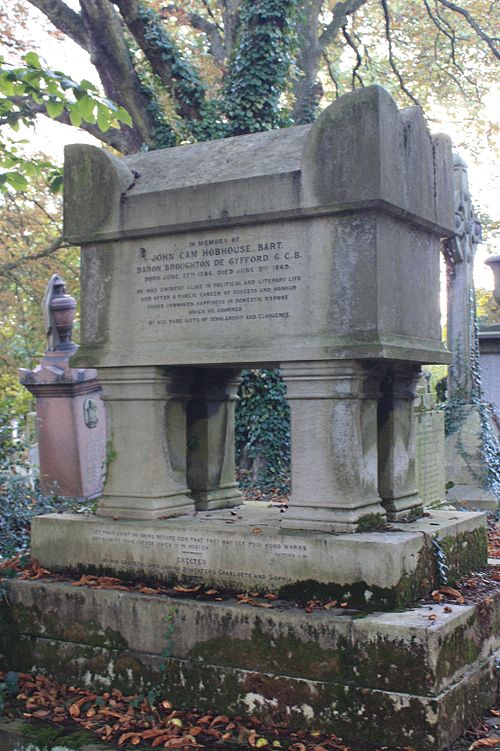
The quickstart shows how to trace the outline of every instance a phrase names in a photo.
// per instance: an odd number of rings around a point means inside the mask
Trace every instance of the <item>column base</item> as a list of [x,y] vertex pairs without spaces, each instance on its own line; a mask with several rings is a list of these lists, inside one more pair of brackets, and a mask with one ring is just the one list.
[[354,533],[358,531],[378,531],[385,526],[386,518],[386,513],[377,498],[372,502],[360,507],[348,509],[347,508],[317,507],[313,506],[291,507],[282,515],[281,528],[286,529],[296,529],[335,533]]
[[424,510],[422,499],[416,494],[414,494],[393,499],[385,500],[383,502],[387,515],[388,521],[411,521],[421,516]]
[[111,517],[115,519],[141,519],[145,520],[162,519],[187,515],[193,515],[195,510],[193,500],[187,493],[179,493],[169,496],[163,495],[159,497],[140,498],[136,496],[101,496],[95,514],[101,517]]
[[192,493],[197,511],[207,511],[217,509],[230,508],[240,506],[243,501],[242,495],[238,488],[237,482],[226,486],[220,486],[211,490],[201,492],[197,491]]

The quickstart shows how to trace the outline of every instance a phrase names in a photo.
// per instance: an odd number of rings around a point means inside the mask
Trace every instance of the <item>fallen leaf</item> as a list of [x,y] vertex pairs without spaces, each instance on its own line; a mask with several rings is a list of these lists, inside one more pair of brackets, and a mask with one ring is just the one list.
[[442,602],[443,598],[444,600],[444,595],[438,590],[434,590],[431,595],[433,600],[438,603]]
[[207,596],[212,596],[218,594],[218,590],[214,589],[206,590],[204,594]]
[[135,732],[131,732],[123,734],[119,737],[118,742],[119,747],[128,741],[131,745],[139,745],[141,741],[141,737]]
[[210,725],[212,728],[214,725],[221,724],[225,724],[229,723],[229,718],[224,715],[220,715],[215,717],[212,721]]
[[254,534],[258,534],[262,533],[262,529],[258,527],[257,527],[252,530],[253,535]]
[[201,589],[201,585],[197,585],[192,587],[187,587],[179,585],[174,585],[173,589],[178,592],[183,593],[190,593],[197,592]]
[[273,593],[268,593],[264,595],[264,598],[270,600],[274,601],[279,599],[279,596]]
[[489,747],[500,746],[500,738],[495,738],[489,737],[491,738],[485,738],[479,739],[473,742],[469,748],[469,751],[471,751],[476,748],[483,747]]
[[331,609],[336,607],[337,605],[337,600],[332,600],[328,602],[324,605],[325,610],[326,609]]

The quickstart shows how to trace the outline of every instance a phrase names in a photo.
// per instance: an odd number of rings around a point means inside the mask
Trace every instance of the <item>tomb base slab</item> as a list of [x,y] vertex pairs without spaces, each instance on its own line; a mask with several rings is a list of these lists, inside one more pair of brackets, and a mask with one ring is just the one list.
[[208,512],[171,519],[149,521],[119,520],[69,514],[54,514],[34,518],[32,529],[32,553],[42,566],[52,571],[114,575],[137,581],[178,582],[197,582],[220,588],[281,592],[289,599],[311,598],[315,592],[332,600],[341,598],[357,608],[388,610],[413,603],[435,583],[432,538],[437,533],[447,557],[451,577],[466,574],[487,564],[485,515],[471,512],[432,512],[428,517],[396,527],[392,531],[337,534],[326,534],[315,531],[283,529],[279,526],[283,515],[279,509],[268,509],[265,504],[251,503],[238,508]]
[[[422,751],[440,751],[457,737],[493,703],[496,690],[494,659],[499,646],[500,594],[487,607],[428,605],[403,612],[375,613],[360,619],[340,607],[308,613],[280,600],[264,611],[231,601],[208,602],[116,590],[97,590],[59,582],[15,580],[9,584],[9,603],[0,603],[0,668],[26,672],[43,671],[68,684],[90,686],[97,692],[116,687],[128,695],[156,688],[178,706],[196,706],[202,710],[257,716],[264,721],[283,722],[289,727],[310,727],[335,733],[357,748],[411,746]],[[165,659],[165,618],[170,618],[169,657]]]

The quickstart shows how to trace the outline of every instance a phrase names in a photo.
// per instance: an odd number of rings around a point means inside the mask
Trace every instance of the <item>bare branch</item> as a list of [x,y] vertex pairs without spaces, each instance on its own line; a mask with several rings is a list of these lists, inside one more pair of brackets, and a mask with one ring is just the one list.
[[354,90],[357,78],[362,87],[364,86],[363,80],[357,71],[358,71],[362,64],[362,58],[357,47],[349,33],[346,26],[342,26],[342,32],[345,39],[348,44],[354,52],[356,56],[356,62],[354,67],[352,71],[352,86]]
[[388,43],[389,59],[390,66],[397,78],[401,89],[417,106],[421,106],[419,102],[411,92],[405,86],[403,79],[394,59],[392,49],[392,41],[390,23],[390,16],[387,3],[387,0],[380,0],[383,9],[385,22],[385,35]]
[[86,50],[89,51],[89,40],[82,21],[81,15],[73,10],[61,0],[28,0],[31,4],[43,13],[52,23],[57,28]]
[[20,266],[27,262],[34,261],[51,256],[60,249],[66,247],[71,247],[71,245],[64,242],[64,238],[61,234],[43,250],[36,253],[25,255],[16,260],[0,264],[0,276],[11,277],[11,272]]
[[203,31],[207,37],[210,45],[210,52],[218,64],[221,65],[225,62],[225,49],[222,37],[217,24],[209,21],[205,18],[195,13],[188,15],[193,28]]
[[490,37],[475,20],[471,14],[465,9],[448,0],[438,0],[443,6],[463,16],[471,27],[476,33],[488,46],[496,58],[500,59],[500,50],[495,45],[496,38]]
[[342,2],[337,2],[332,11],[332,19],[318,39],[318,44],[321,50],[324,50],[336,37],[342,28],[347,22],[347,17],[364,5],[369,0],[345,0]]
[[340,94],[338,82],[334,74],[330,59],[329,59],[326,51],[322,53],[322,56],[325,61],[329,75],[334,85],[335,89],[336,99],[339,98]]

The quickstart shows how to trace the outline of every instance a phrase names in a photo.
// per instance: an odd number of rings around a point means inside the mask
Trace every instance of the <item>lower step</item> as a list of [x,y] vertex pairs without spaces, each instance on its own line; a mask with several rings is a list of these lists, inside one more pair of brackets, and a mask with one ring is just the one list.
[[116,590],[98,590],[49,581],[13,581],[9,587],[9,603],[0,606],[0,668],[29,672],[44,671],[59,680],[104,691],[112,685],[128,693],[139,693],[156,686],[177,705],[259,716],[263,720],[283,721],[290,726],[306,726],[332,731],[357,747],[411,745],[419,751],[439,751],[452,741],[494,701],[496,686],[493,657],[498,646],[500,595],[479,606],[426,606],[399,613],[382,613],[354,617],[332,610],[309,613],[278,602],[273,609],[263,610],[231,602],[205,602]]

